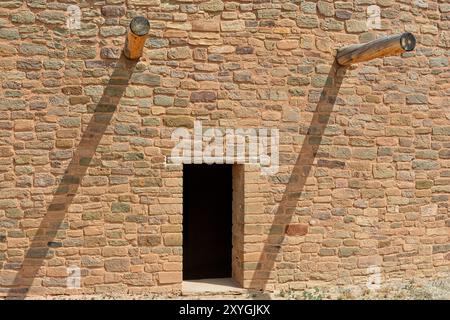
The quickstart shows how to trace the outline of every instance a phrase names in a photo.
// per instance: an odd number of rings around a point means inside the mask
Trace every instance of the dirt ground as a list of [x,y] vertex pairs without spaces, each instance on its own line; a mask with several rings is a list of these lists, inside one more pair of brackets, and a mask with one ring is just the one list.
[[315,287],[304,290],[292,291],[281,291],[272,293],[254,292],[249,291],[245,292],[210,293],[206,292],[201,294],[162,295],[162,294],[123,295],[105,294],[83,295],[32,297],[26,298],[33,300],[51,299],[60,300],[169,300],[173,299],[194,300],[231,300],[235,299],[246,300],[337,300],[450,300],[450,277],[432,280],[415,279],[403,282],[399,281],[383,285],[378,289],[369,290],[366,286],[349,286],[329,288],[323,288]]

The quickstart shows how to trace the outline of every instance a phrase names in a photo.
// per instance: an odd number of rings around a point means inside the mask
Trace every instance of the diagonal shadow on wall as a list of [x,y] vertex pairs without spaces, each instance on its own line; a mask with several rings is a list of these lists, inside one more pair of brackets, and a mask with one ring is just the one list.
[[[282,197],[270,228],[267,240],[265,244],[249,286],[252,289],[264,290],[274,266],[277,256],[280,251],[282,243],[285,238],[285,230],[295,212],[296,205],[302,193],[313,164],[335,103],[344,77],[348,67],[340,67],[335,60],[328,75],[325,86],[321,94],[315,111],[301,149]],[[271,296],[264,294],[258,299],[267,299]]]
[[55,192],[51,201],[26,254],[23,262],[8,292],[7,299],[21,299],[25,298],[39,273],[45,259],[52,255],[52,246],[59,246],[54,241],[66,215],[68,208],[73,201],[82,180],[96,151],[101,139],[112,119],[114,113],[127,87],[137,62],[129,60],[122,54],[115,66],[109,81],[104,90],[101,98],[93,111],[93,115],[89,122],[78,146]]

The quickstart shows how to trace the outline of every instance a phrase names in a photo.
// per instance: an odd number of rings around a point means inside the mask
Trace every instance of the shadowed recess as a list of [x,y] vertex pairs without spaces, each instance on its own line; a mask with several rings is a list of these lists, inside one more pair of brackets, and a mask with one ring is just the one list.
[[296,205],[302,193],[307,179],[312,167],[337,97],[344,77],[348,67],[341,67],[334,61],[327,78],[326,85],[321,94],[315,111],[301,149],[280,202],[269,231],[268,238],[265,244],[255,270],[249,288],[263,290],[267,284],[274,266],[276,257],[280,251],[282,243],[285,238],[285,230],[295,212]]
[[44,276],[39,273],[45,259],[53,255],[54,251],[53,247],[58,246],[54,241],[66,215],[68,208],[71,204],[100,142],[127,87],[137,61],[130,61],[122,54],[117,62],[110,78],[96,107],[78,146],[74,152],[71,160],[55,192],[51,201],[26,254],[23,262],[8,293],[7,298],[14,299],[25,298],[37,277]]

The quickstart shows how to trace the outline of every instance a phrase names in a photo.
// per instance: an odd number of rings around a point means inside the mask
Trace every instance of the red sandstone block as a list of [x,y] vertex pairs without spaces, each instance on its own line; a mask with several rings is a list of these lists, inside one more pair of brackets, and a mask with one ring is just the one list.
[[307,234],[308,230],[308,225],[306,224],[291,224],[286,227],[286,234],[290,236],[302,236]]

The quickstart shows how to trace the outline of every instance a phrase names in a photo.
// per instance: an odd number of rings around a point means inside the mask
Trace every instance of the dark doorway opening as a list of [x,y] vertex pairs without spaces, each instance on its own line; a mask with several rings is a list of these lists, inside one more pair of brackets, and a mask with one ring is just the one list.
[[199,164],[197,165],[184,165],[183,170],[183,280],[188,280],[214,278],[231,278],[232,269],[232,165],[213,165]]

